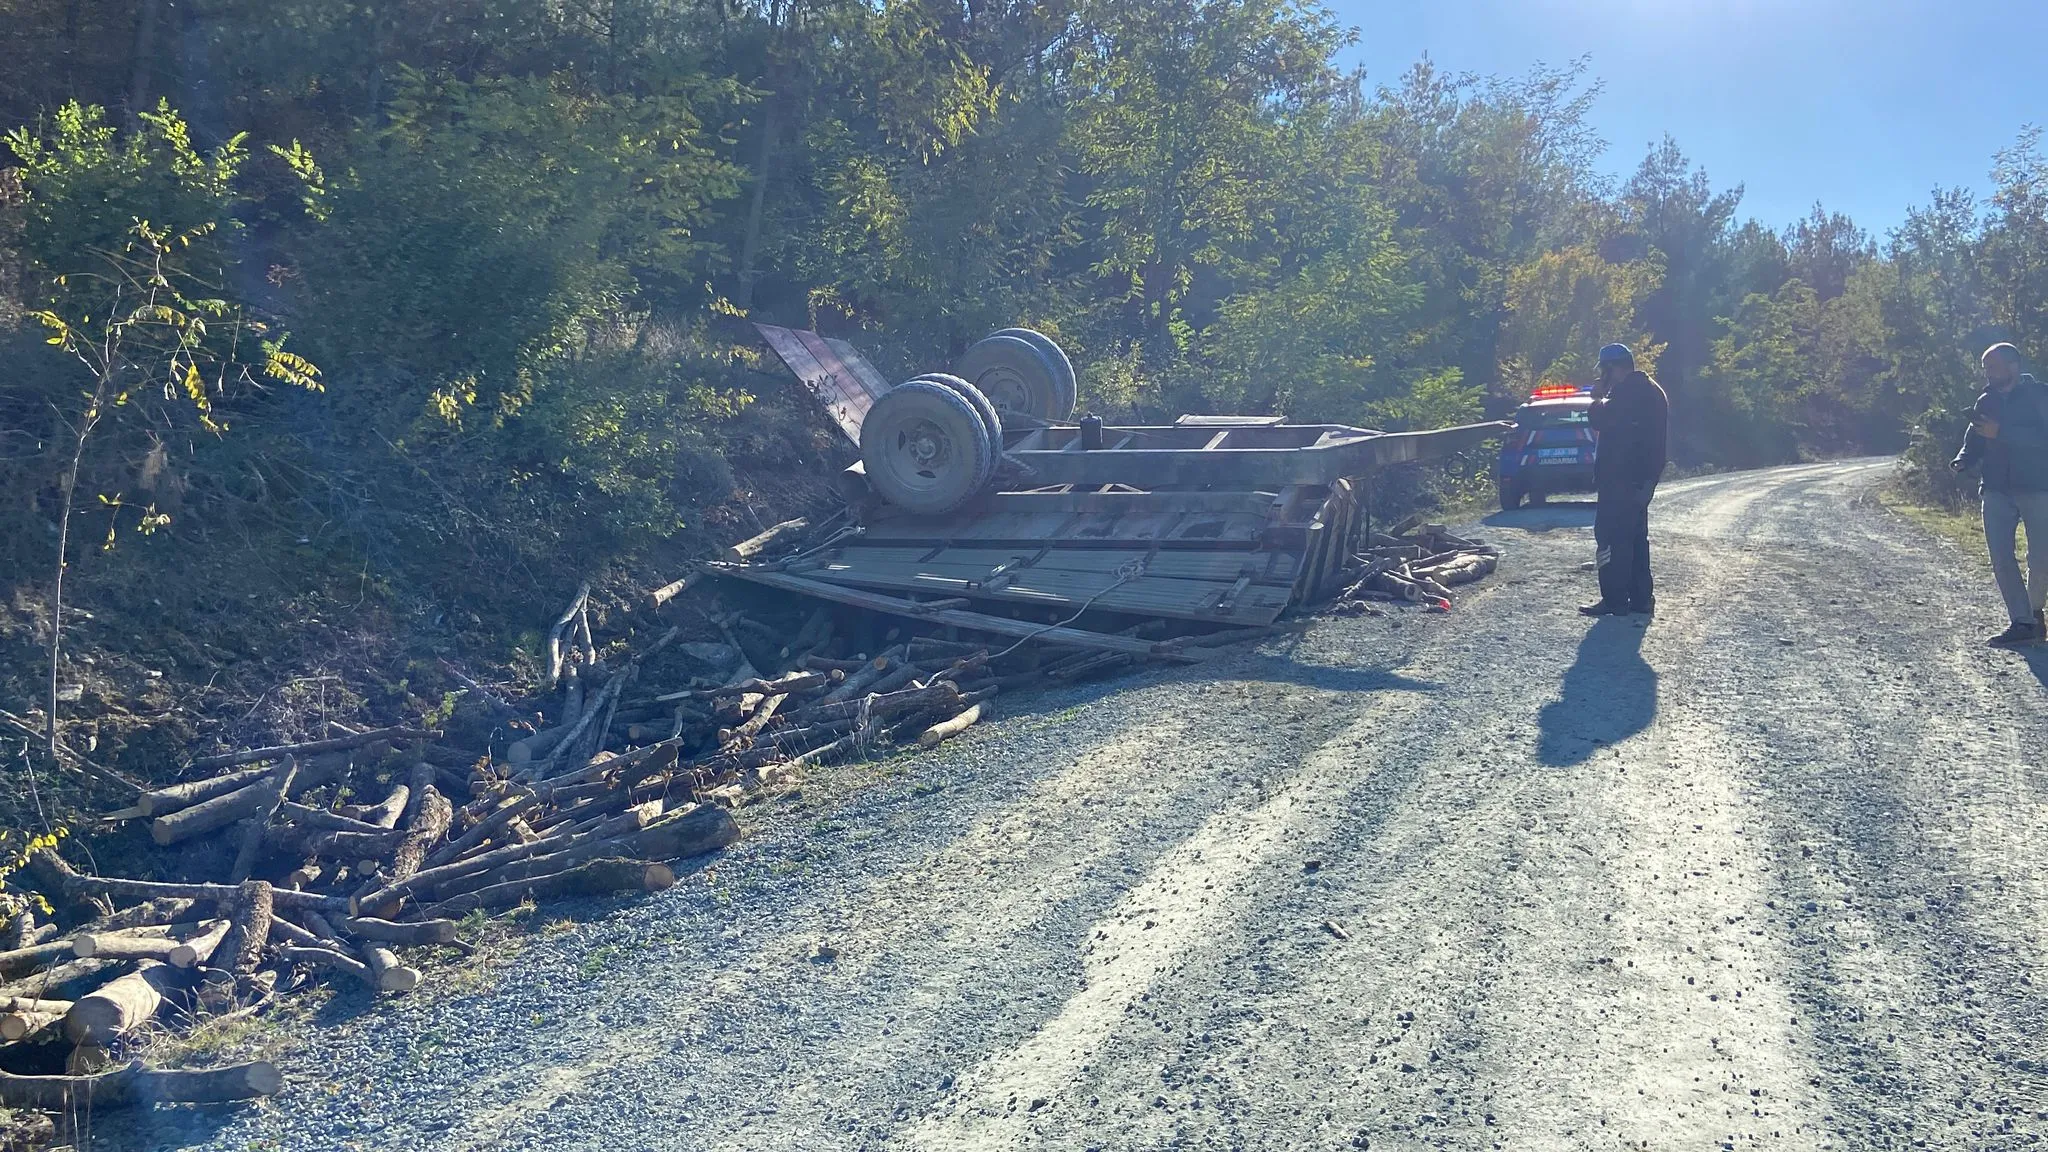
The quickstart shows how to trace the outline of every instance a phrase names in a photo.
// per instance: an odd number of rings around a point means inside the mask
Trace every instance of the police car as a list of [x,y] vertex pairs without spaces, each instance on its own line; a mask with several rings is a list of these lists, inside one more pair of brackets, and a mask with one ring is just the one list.
[[1590,424],[1591,389],[1567,384],[1557,384],[1538,387],[1516,413],[1514,430],[1504,439],[1497,465],[1497,483],[1502,510],[1516,509],[1527,499],[1538,504],[1553,493],[1593,491],[1597,436]]

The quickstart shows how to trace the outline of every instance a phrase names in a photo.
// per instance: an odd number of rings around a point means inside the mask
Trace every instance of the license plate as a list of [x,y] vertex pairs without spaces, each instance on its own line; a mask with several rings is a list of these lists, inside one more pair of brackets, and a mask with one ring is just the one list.
[[1575,448],[1547,448],[1538,450],[1538,464],[1553,464],[1576,463],[1579,457],[1579,450]]

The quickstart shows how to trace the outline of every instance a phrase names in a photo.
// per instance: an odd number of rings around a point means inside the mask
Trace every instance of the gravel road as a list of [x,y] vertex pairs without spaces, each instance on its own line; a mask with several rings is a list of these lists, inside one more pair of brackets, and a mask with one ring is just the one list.
[[1862,460],[1669,483],[1653,516],[1661,615],[1647,626],[1574,614],[1592,593],[1590,505],[1555,505],[1492,517],[1481,531],[1506,548],[1501,571],[1449,614],[1329,619],[1254,653],[1048,699],[931,754],[814,777],[802,800],[760,815],[750,841],[673,889],[538,942],[487,991],[334,1006],[353,1019],[293,1054],[288,1093],[271,1109],[155,1114],[142,1131],[96,1133],[99,1147],[802,1150],[855,1149],[1996,1149],[2037,1147],[2048,1128],[2048,1009],[2041,998],[2048,781],[2048,655],[1987,651],[1979,641],[2000,622],[1988,575],[1873,500],[1888,463]]

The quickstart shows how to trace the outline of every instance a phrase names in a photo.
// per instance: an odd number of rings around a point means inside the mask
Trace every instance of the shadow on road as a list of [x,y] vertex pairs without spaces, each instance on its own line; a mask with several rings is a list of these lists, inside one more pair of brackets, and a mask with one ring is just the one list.
[[1579,646],[1574,662],[1563,676],[1561,698],[1543,707],[1539,714],[1539,761],[1550,766],[1569,766],[1587,761],[1599,747],[1611,745],[1647,728],[1657,713],[1657,675],[1639,653],[1645,634],[1641,617],[1611,617],[1598,617]]
[[2036,645],[2022,651],[2026,665],[2044,689],[2048,689],[2048,646]]
[[1593,525],[1596,505],[1592,500],[1561,502],[1554,500],[1543,505],[1533,505],[1510,511],[1498,511],[1484,518],[1482,523],[1489,526],[1513,528],[1534,533],[1541,533],[1564,528],[1589,528]]

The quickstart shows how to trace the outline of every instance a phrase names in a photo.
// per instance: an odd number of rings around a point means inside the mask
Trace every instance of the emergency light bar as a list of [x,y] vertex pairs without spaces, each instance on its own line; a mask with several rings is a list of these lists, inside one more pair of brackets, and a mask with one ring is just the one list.
[[1541,400],[1567,398],[1590,394],[1590,389],[1575,385],[1562,383],[1541,385],[1531,393],[1530,400]]

